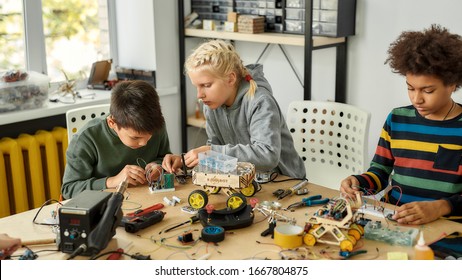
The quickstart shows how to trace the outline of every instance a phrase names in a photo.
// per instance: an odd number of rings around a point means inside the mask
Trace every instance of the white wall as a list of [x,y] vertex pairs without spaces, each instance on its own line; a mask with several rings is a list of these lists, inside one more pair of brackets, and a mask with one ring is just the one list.
[[[447,28],[452,32],[462,34],[462,24],[460,12],[462,8],[462,0],[357,0],[356,35],[348,38],[347,102],[372,113],[369,136],[369,154],[372,159],[381,129],[388,113],[394,107],[410,104],[404,78],[392,73],[388,65],[384,65],[389,44],[404,30],[421,30],[428,27],[433,23],[437,23]],[[261,61],[264,65],[265,73],[271,84],[283,112],[287,112],[287,106],[290,101],[303,98],[303,90],[277,46],[272,46],[268,53],[264,55]],[[312,100],[334,100],[335,54],[334,49],[317,50],[313,53]],[[265,45],[259,44],[237,42],[237,47],[245,63],[253,63],[259,56]],[[303,75],[303,47],[284,47],[301,75]],[[460,92],[456,92],[455,100],[461,103],[462,97]]]
[[181,152],[181,141],[179,83],[179,57],[177,11],[177,1],[147,0],[116,0],[116,16],[118,51],[118,66],[143,70],[156,70],[156,87],[159,94],[163,114],[166,121],[172,152],[177,153]]
[[[388,65],[384,65],[389,45],[397,38],[402,31],[409,30],[422,30],[434,23],[440,24],[454,33],[462,34],[462,24],[460,12],[462,11],[462,0],[441,0],[437,1],[429,0],[358,0],[356,36],[350,38],[348,49],[347,94],[349,103],[370,111],[372,114],[369,137],[369,153],[372,158],[385,119],[390,110],[394,107],[410,104],[407,94],[407,89],[404,77],[393,73]],[[462,102],[460,91],[455,93],[454,98],[457,102]]]

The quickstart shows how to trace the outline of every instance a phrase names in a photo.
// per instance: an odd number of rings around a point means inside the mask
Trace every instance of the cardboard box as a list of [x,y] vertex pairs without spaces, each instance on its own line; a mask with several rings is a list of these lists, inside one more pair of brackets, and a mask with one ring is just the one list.
[[238,32],[245,33],[260,33],[264,32],[265,26],[265,19],[263,16],[247,15],[240,15],[238,18]]
[[227,15],[227,20],[228,22],[232,22],[237,23],[238,21],[238,17],[239,15],[235,12],[229,12]]
[[236,22],[232,22],[228,21],[224,23],[224,31],[231,32],[237,32],[238,28],[237,30],[237,24]]
[[215,21],[213,20],[203,20],[203,29],[206,30],[211,31],[215,30]]

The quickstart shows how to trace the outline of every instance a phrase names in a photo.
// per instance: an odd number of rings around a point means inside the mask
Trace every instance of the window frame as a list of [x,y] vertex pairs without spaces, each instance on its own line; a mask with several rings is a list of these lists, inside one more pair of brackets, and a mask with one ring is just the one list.
[[[43,29],[42,6],[42,0],[22,0],[23,9],[24,31],[24,36],[25,66],[28,71],[35,71],[47,75],[47,68],[45,38]],[[117,65],[118,61],[116,26],[115,0],[99,0],[102,1],[107,1],[110,54],[113,61],[113,65]]]

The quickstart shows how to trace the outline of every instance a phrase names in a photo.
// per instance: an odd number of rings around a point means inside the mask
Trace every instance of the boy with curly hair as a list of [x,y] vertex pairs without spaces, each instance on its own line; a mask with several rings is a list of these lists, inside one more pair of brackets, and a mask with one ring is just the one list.
[[433,25],[421,32],[413,31],[405,31],[389,46],[387,62],[393,71],[405,77],[409,98],[412,105],[393,109],[386,119],[371,166],[364,174],[349,176],[341,182],[341,191],[351,197],[359,191],[369,194],[381,191],[389,184],[393,186],[388,196],[390,203],[398,205],[392,218],[402,224],[424,224],[445,216],[461,221],[462,209],[462,106],[452,99],[452,94],[462,86],[462,37],[451,33],[447,29],[438,25]]

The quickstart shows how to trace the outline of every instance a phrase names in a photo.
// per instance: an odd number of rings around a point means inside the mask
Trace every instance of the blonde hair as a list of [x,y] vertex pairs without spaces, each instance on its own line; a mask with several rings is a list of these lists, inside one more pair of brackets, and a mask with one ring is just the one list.
[[253,97],[257,88],[257,85],[255,81],[251,76],[248,70],[244,65],[239,55],[236,51],[233,45],[222,40],[211,40],[202,44],[197,48],[193,52],[187,59],[184,66],[185,75],[186,74],[199,68],[202,70],[207,70],[214,76],[223,80],[227,78],[229,74],[233,72],[236,73],[237,79],[237,86],[244,80],[249,81],[249,89],[246,93],[251,97]]

